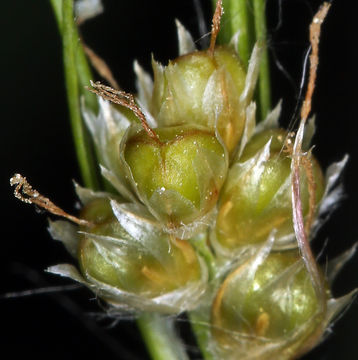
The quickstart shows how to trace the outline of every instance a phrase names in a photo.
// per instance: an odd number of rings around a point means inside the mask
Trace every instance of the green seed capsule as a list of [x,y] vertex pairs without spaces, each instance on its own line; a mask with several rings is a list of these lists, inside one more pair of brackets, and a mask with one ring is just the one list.
[[[224,248],[233,249],[252,244],[260,243],[266,240],[273,229],[277,228],[276,239],[283,239],[293,234],[290,165],[291,161],[289,155],[284,151],[285,139],[287,139],[287,132],[281,129],[265,130],[254,136],[246,146],[240,159],[230,170],[226,184],[221,196],[215,232],[216,239]],[[312,165],[312,174],[315,189],[314,202],[316,206],[324,194],[324,180],[321,169],[314,157],[309,160]],[[306,169],[302,166],[301,175],[301,198],[304,217],[309,213],[309,207],[310,195]],[[262,152],[265,144],[271,139],[269,154]]]
[[164,68],[154,62],[154,88],[151,107],[151,112],[161,126],[168,126],[183,124],[199,124],[213,129],[217,129],[230,154],[234,150],[242,135],[245,122],[245,108],[249,102],[240,103],[240,96],[245,86],[246,72],[236,52],[228,47],[216,47],[212,55],[207,51],[198,51],[184,55],[172,61]]
[[113,214],[110,203],[107,199],[99,199],[91,202],[82,210],[82,218],[95,224],[91,229],[87,229],[80,242],[78,256],[81,270],[85,278],[90,282],[94,281],[106,284],[116,289],[148,298],[153,298],[184,287],[189,283],[199,281],[201,276],[201,269],[199,260],[194,250],[187,241],[172,239],[165,235],[155,238],[156,249],[152,252],[142,246],[138,246],[138,239],[133,239],[123,228]]
[[[319,307],[319,302],[307,272],[297,252],[286,252],[282,253],[271,253],[258,268],[254,262],[245,263],[228,275],[218,291],[212,307],[212,333],[220,348],[236,352],[234,358],[267,359],[291,359],[306,346],[305,344],[314,334],[322,320],[322,316],[318,315]],[[233,357],[222,356],[231,360]]]
[[157,218],[170,227],[174,228],[183,224],[191,223],[209,212],[215,205],[227,172],[228,162],[225,150],[212,131],[206,128],[190,126],[172,127],[155,129],[160,141],[149,137],[146,132],[142,130],[129,137],[124,144],[123,154],[124,160],[130,171],[132,183],[140,198]]

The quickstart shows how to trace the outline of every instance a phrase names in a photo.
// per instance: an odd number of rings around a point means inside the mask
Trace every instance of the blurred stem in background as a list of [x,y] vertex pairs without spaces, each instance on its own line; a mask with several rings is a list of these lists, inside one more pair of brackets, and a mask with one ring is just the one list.
[[[258,83],[256,100],[258,107],[258,121],[263,120],[266,116],[271,107],[270,75],[267,45],[266,16],[265,14],[266,0],[223,0],[224,13],[221,21],[222,25],[220,31],[218,39],[219,43],[225,44],[229,43],[233,36],[238,33],[238,53],[246,68],[254,45],[258,41],[266,45],[261,57],[260,73]],[[216,5],[216,0],[211,0],[214,9]]]

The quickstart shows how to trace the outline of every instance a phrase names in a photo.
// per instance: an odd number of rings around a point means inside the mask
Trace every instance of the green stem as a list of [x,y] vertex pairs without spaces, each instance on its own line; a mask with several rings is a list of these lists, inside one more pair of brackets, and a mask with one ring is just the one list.
[[[218,41],[223,44],[229,43],[232,37],[239,31],[238,52],[241,59],[247,68],[250,56],[253,46],[253,27],[247,0],[223,0],[224,14],[221,21],[221,26],[218,38]],[[217,0],[212,0],[214,8],[216,5]]]
[[154,360],[187,360],[189,359],[182,343],[176,334],[174,328],[173,319],[162,316],[156,313],[147,313],[142,315],[137,321],[138,326],[151,357]]
[[85,96],[86,105],[91,106],[92,111],[96,109],[98,105],[94,105],[95,98],[91,95],[92,99],[86,94],[84,87],[84,83],[88,84],[91,77],[89,67],[82,48],[79,43],[77,29],[74,22],[73,5],[73,0],[51,0],[51,2],[62,38],[63,42],[63,57],[65,77],[70,118],[76,153],[84,185],[93,189],[98,189],[97,165],[93,153],[92,145],[82,119],[80,99],[81,95]]
[[87,108],[96,114],[98,113],[98,104],[96,95],[87,90],[87,88],[90,84],[90,80],[93,80],[93,76],[86,56],[82,46],[79,45],[77,53],[76,62],[77,69],[80,88],[81,93],[81,97],[83,97]]
[[209,347],[208,346],[211,340],[210,333],[210,319],[205,318],[200,314],[196,312],[189,313],[189,318],[191,323],[191,327],[194,333],[199,347],[202,355],[205,360],[215,360],[214,355],[208,351]]
[[194,238],[190,239],[190,242],[195,249],[198,254],[201,255],[205,262],[208,268],[209,274],[209,281],[214,278],[217,270],[216,269],[216,264],[215,257],[210,248],[208,245],[208,234],[204,232],[195,236]]
[[271,92],[270,77],[269,60],[266,41],[267,40],[266,19],[265,8],[266,4],[266,0],[253,0],[254,21],[255,25],[256,40],[261,41],[265,44],[265,48],[263,51],[260,66],[260,72],[258,86],[258,107],[260,111],[260,119],[263,120],[271,109]]
[[[205,360],[215,360],[213,356],[209,351],[210,335],[210,319],[208,315],[210,313],[210,309],[200,309],[200,311],[193,311],[188,313],[189,319],[190,319],[191,327],[196,339],[202,355]],[[200,234],[193,239],[192,238],[192,243],[196,250],[204,259],[208,267],[209,273],[209,283],[214,280],[215,276],[217,273],[217,268],[215,258],[212,252],[207,243],[207,234]]]
[[61,0],[50,0],[57,23],[59,30],[59,31],[62,36],[62,11],[63,1]]
[[[224,14],[222,18],[220,31],[218,39],[218,43],[225,44],[229,43],[233,35],[239,31],[238,46],[238,54],[247,68],[248,63],[254,43],[258,41],[266,45],[267,30],[266,29],[265,0],[223,0]],[[264,119],[271,108],[271,90],[270,81],[269,60],[267,48],[265,48],[262,53],[260,68],[260,75],[258,81],[258,88],[256,100],[258,105],[258,120]],[[215,6],[217,0],[212,0],[213,6]]]
[[[98,111],[98,105],[96,97],[94,94],[86,90],[85,87],[90,85],[90,80],[93,80],[93,76],[86,56],[82,46],[78,46],[76,53],[76,67],[80,84],[80,88],[81,96],[84,96],[86,106],[90,109],[95,113],[99,112]],[[56,19],[58,26],[61,36],[63,32],[63,25],[62,21],[63,17],[62,10],[63,0],[50,0]]]

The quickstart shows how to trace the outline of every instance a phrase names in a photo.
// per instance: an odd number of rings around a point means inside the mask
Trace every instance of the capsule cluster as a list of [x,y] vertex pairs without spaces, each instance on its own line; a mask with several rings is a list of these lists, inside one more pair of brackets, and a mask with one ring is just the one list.
[[[247,70],[241,61],[234,40],[231,45],[211,47],[207,50],[197,51],[190,35],[178,22],[180,56],[165,67],[153,60],[154,81],[136,62],[134,67],[137,77],[138,93],[135,99],[129,94],[95,83],[92,90],[99,95],[99,115],[84,107],[83,114],[96,146],[102,174],[108,183],[108,192],[95,192],[76,185],[76,190],[83,206],[79,217],[87,222],[79,226],[63,221],[51,222],[50,229],[53,237],[61,240],[78,260],[80,271],[70,265],[60,265],[50,268],[52,272],[72,277],[87,286],[108,303],[113,311],[138,313],[145,311],[176,314],[187,311],[197,314],[207,325],[208,350],[217,359],[292,359],[312,348],[322,337],[332,319],[352,298],[333,299],[322,271],[320,277],[325,290],[323,295],[317,292],[309,272],[298,251],[292,214],[292,150],[294,135],[278,126],[280,103],[261,124],[256,125],[253,96],[258,72],[261,46],[255,45]],[[308,124],[303,141],[305,162],[300,171],[300,185],[302,213],[307,225],[307,234],[315,234],[330,203],[339,199],[335,185],[345,161],[330,167],[325,175],[309,148],[314,126],[313,121]]]

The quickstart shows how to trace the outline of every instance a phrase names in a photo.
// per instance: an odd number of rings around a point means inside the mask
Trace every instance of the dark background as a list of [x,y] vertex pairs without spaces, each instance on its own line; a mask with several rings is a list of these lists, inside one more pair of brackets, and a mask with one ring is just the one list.
[[[46,230],[47,224],[46,214],[37,214],[35,209],[14,199],[8,181],[13,172],[21,172],[39,190],[69,212],[75,212],[75,197],[72,184],[73,179],[80,181],[70,132],[63,79],[61,45],[55,22],[48,1],[13,0],[0,2],[0,22],[1,126],[1,200],[2,208],[0,264],[1,277],[0,294],[15,292],[49,286],[61,286],[73,283],[43,272],[50,265],[72,261],[61,245],[51,239]],[[312,108],[317,115],[316,155],[324,167],[348,153],[351,157],[344,176],[344,182],[347,196],[339,209],[320,234],[314,245],[317,250],[321,248],[325,239],[329,239],[325,254],[328,259],[348,248],[358,239],[357,188],[358,181],[357,114],[357,6],[355,1],[336,0],[323,27],[317,85]],[[38,359],[76,358],[80,357],[112,359],[147,359],[133,322],[124,320],[110,329],[111,322],[94,317],[102,312],[92,294],[84,289],[66,292],[4,299],[0,297],[0,346],[3,354],[9,352],[14,359],[26,356],[34,356]],[[146,69],[150,71],[150,53],[163,62],[176,56],[177,46],[174,18],[180,19],[193,33],[196,40],[199,36],[192,1],[107,0],[105,14],[85,24],[82,29],[86,42],[108,62],[121,86],[128,91],[134,91],[133,59],[137,59]],[[293,79],[293,87],[273,61],[272,78],[274,103],[283,97],[283,124],[287,123],[295,107],[298,83],[300,83],[304,52],[307,47],[308,24],[321,1],[287,0],[269,0],[267,4],[269,14],[270,46],[273,53]],[[357,359],[358,305],[356,301],[332,330],[332,335],[304,359]],[[358,256],[357,255],[339,276],[333,291],[337,295],[343,295],[358,285]],[[205,17],[210,20],[209,0],[202,0]],[[194,350],[192,358],[199,358]],[[188,329],[184,326],[183,333],[187,334]]]

